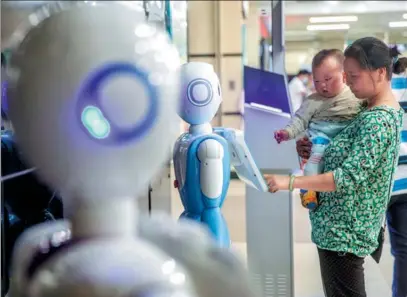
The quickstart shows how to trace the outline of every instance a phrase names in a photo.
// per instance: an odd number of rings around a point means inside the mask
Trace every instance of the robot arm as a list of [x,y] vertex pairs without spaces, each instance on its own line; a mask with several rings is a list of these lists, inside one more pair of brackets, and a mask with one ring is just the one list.
[[207,139],[200,144],[198,150],[198,158],[201,163],[200,170],[200,179],[201,189],[205,196],[209,198],[217,198],[221,195],[222,191],[223,179],[223,161],[224,151],[222,146],[219,142],[214,139]]
[[15,246],[16,247],[13,253],[13,265],[12,269],[13,281],[11,282],[10,295],[14,297],[18,297],[27,296],[28,292],[27,291],[30,282],[28,278],[27,272],[30,266],[33,262],[33,258],[37,251],[44,251],[49,248],[57,246],[67,241],[71,238],[71,224],[65,220],[57,220],[59,221],[41,223],[30,228],[20,236]]
[[268,187],[248,148],[244,139],[244,135],[242,131],[234,129],[224,128],[214,128],[214,132],[227,140],[228,144],[231,161],[232,166],[234,167],[239,178],[247,184],[252,187],[260,191],[264,192],[268,192]]

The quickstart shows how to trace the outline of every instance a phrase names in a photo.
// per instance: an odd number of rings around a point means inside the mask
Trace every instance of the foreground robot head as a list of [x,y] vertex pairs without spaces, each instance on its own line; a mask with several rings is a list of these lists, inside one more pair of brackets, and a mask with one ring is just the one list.
[[[13,262],[12,296],[45,297],[84,296],[88,297],[137,296],[159,296],[176,293],[180,296],[194,296],[187,274],[178,263],[173,264],[171,257],[154,245],[142,239],[134,232],[136,221],[124,219],[122,212],[105,210],[110,206],[127,205],[127,216],[138,215],[130,210],[137,207],[133,198],[140,193],[165,161],[178,128],[176,111],[178,103],[179,75],[179,58],[176,50],[164,33],[145,23],[143,10],[138,12],[121,5],[112,3],[88,5],[82,3],[51,12],[42,20],[36,15],[29,18],[36,23],[26,34],[19,32],[23,38],[14,51],[8,72],[10,112],[20,150],[29,162],[38,169],[39,175],[53,188],[62,192],[64,203],[76,215],[72,221],[72,239],[58,237],[62,227],[52,224],[46,228],[41,225],[31,230],[19,242]],[[83,239],[75,230],[82,220],[91,225],[102,225],[109,215],[114,216],[118,229],[129,230],[126,235],[102,236],[88,233]]]
[[102,3],[95,6],[81,4],[55,13],[41,21],[31,18],[40,24],[31,28],[12,56],[10,69],[8,69],[10,113],[20,147],[28,162],[37,167],[40,174],[50,186],[61,191],[64,197],[70,197],[70,202],[78,196],[93,200],[133,196],[146,186],[151,178],[160,168],[169,152],[169,146],[176,136],[178,127],[176,114],[179,78],[177,74],[179,63],[178,53],[165,34],[144,22],[144,12],[137,12],[120,4]]
[[219,108],[219,106],[222,101],[222,97],[220,83],[212,65],[204,62],[189,62],[181,66],[181,94],[182,105],[179,111],[179,116],[186,122],[193,125],[197,125],[207,123],[212,120]]

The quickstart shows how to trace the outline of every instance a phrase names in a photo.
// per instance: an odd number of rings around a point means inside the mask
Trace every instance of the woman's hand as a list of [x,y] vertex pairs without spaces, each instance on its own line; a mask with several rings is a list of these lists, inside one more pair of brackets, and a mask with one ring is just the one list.
[[274,193],[280,190],[288,190],[289,188],[290,177],[289,176],[275,175],[264,175],[264,178],[268,186],[269,190],[269,192]]
[[308,159],[310,155],[311,151],[312,145],[311,141],[306,137],[304,137],[296,142],[296,146],[297,152],[300,157],[304,159]]

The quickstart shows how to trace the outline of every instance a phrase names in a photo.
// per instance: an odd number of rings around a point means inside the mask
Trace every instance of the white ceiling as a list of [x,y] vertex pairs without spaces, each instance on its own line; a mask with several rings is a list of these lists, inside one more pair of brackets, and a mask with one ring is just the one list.
[[[341,14],[359,14],[370,13],[393,12],[407,11],[407,1],[284,1],[285,5],[285,15],[318,15]],[[258,7],[264,9],[269,13],[271,10],[271,1],[255,1],[258,5]]]
[[[375,35],[382,38],[386,35],[390,43],[407,43],[407,28],[389,28],[389,22],[394,21],[407,21],[403,19],[403,13],[407,13],[407,1],[284,1],[285,8],[286,22],[285,26],[286,38],[289,41],[327,40],[340,38],[353,39],[368,35]],[[349,22],[350,29],[343,31],[307,31],[307,25],[309,25],[309,18],[313,16],[336,16],[342,16],[350,15],[359,17],[357,22]],[[260,12],[270,15],[271,7],[271,1],[256,1],[252,2]]]
[[[326,40],[342,38],[347,39],[355,39],[363,36],[370,35],[384,36],[385,33],[390,43],[407,43],[407,28],[389,28],[388,22],[393,21],[403,21],[402,14],[407,12],[407,1],[284,1],[286,18],[285,32],[287,41],[301,41]],[[335,15],[354,15],[358,17],[358,21],[349,23],[351,29],[344,31],[307,31],[307,25],[309,25],[309,18],[313,16],[332,16]],[[2,1],[2,5],[9,5],[20,8],[31,9],[53,1]],[[269,15],[271,11],[271,1],[250,1],[251,9],[256,9]],[[174,13],[173,17],[177,19],[184,19],[185,1],[174,2]],[[179,9],[180,13],[176,13]],[[3,21],[1,25],[5,25]]]

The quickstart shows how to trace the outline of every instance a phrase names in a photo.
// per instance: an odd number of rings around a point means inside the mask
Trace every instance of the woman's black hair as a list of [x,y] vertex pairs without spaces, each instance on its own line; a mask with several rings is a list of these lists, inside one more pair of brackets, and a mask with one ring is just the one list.
[[407,68],[407,59],[406,57],[402,57],[402,58],[397,59],[393,66],[393,73],[396,74],[401,74],[406,72]]
[[345,51],[344,54],[346,58],[352,58],[358,61],[362,69],[369,70],[376,70],[381,68],[385,68],[387,73],[386,75],[388,80],[391,80],[393,69],[393,60],[389,49],[387,45],[382,41],[374,37],[364,37],[366,38],[361,38],[352,43]]
[[397,58],[400,54],[401,55],[400,51],[399,51],[397,46],[394,46],[389,48],[391,57],[393,58]]
[[398,46],[394,46],[389,48],[391,57],[392,57],[393,61],[393,73],[396,74],[401,74],[406,72],[407,68],[407,59],[406,57],[398,58],[401,54],[397,47]]

